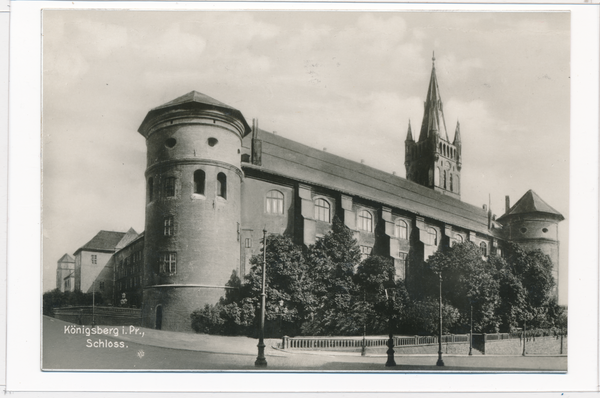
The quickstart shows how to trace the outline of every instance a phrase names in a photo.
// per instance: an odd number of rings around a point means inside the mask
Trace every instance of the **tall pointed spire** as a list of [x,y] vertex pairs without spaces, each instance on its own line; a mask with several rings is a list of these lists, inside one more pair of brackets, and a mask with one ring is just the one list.
[[460,124],[460,123],[457,119],[457,122],[454,139],[453,144],[454,145],[458,145],[461,143]]
[[432,68],[429,86],[426,100],[424,106],[424,113],[423,120],[419,137],[419,141],[429,138],[432,134],[436,134],[449,143],[448,135],[446,129],[442,103],[437,80],[435,65],[435,55],[433,52],[432,61]]
[[407,136],[405,141],[414,141],[412,134],[411,123],[409,118],[408,129]]

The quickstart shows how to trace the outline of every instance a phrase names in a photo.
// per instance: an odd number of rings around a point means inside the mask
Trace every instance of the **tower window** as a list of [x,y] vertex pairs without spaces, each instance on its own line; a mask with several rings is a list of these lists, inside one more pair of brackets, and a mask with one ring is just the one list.
[[316,199],[314,208],[315,210],[315,219],[321,221],[330,222],[330,205],[326,200],[322,199],[318,198],[320,199]]
[[219,141],[215,138],[212,137],[208,139],[208,144],[210,147],[214,147],[218,142]]
[[171,197],[175,196],[175,177],[167,177],[165,180],[164,190],[166,198],[167,197]]
[[397,220],[395,224],[395,236],[400,239],[407,239],[408,237],[408,228],[407,223],[403,220]]
[[97,264],[97,255],[91,255],[91,263],[93,264]]
[[450,187],[450,191],[454,192],[453,191],[453,175],[451,172],[449,176]]
[[548,228],[543,228],[542,231],[543,233],[547,233],[548,232]]
[[227,178],[225,174],[220,172],[217,176],[217,195],[225,199],[227,198]]
[[154,180],[151,176],[148,180],[148,200],[150,203],[153,199],[154,183],[153,185]]
[[368,232],[372,232],[373,230],[373,222],[371,213],[365,210],[361,210],[359,214],[359,228],[364,231]]
[[283,214],[284,204],[284,194],[276,190],[272,190],[267,193],[266,198],[266,212],[270,214]]
[[427,230],[429,240],[428,244],[431,245],[437,246],[438,243],[437,232],[434,228],[429,227]]
[[251,248],[252,246],[252,239],[250,238],[246,238],[245,241],[245,248]]
[[165,142],[165,146],[168,148],[173,148],[176,144],[176,139],[174,138],[168,138]]
[[199,169],[194,172],[194,193],[197,194],[204,195],[205,189],[205,173],[204,171]]
[[447,189],[447,172],[448,171],[444,170],[443,175],[443,188],[446,189]]
[[176,273],[176,252],[163,252],[159,254],[159,272],[163,274],[172,274]]
[[169,216],[164,219],[164,236],[172,236],[174,233],[174,221],[173,216]]
[[521,229],[520,227],[520,232],[524,234],[525,233],[527,232],[527,228],[523,227]]
[[484,255],[484,257],[488,255],[487,250],[487,246],[486,242],[481,242],[480,245],[480,250],[483,257]]

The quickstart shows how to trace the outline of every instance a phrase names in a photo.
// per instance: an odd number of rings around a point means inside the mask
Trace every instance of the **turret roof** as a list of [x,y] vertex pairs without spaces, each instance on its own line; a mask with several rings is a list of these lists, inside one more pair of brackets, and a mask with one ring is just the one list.
[[419,142],[430,137],[430,133],[437,133],[443,139],[449,142],[448,136],[446,128],[441,97],[436,75],[435,62],[435,55],[432,59],[432,68],[429,86],[426,99],[423,120],[419,138]]
[[498,220],[500,222],[510,216],[521,214],[544,213],[552,216],[560,221],[564,220],[564,217],[561,213],[554,209],[541,199],[533,190],[529,190],[509,209],[507,213],[501,216]]
[[64,254],[58,261],[58,263],[74,263],[74,259],[68,254]]
[[407,136],[405,141],[414,141],[412,134],[412,132],[410,120],[409,120]]
[[250,133],[251,129],[240,111],[232,107],[202,93],[196,91],[192,91],[164,104],[150,110],[138,130],[138,132],[146,137],[146,124],[157,116],[176,108],[188,109],[193,108],[202,109],[217,110],[236,118],[241,121],[244,127],[243,137],[249,133]]

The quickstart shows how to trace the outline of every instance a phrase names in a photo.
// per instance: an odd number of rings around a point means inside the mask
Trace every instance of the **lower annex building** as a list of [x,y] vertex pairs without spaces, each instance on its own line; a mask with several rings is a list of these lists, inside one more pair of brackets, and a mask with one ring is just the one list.
[[[511,207],[507,196],[505,214],[497,219],[486,206],[478,207],[461,201],[462,141],[458,122],[452,140],[448,136],[434,62],[425,102],[423,120],[416,142],[409,123],[405,143],[406,178],[402,178],[259,129],[256,121],[250,126],[240,111],[198,92],[193,91],[149,111],[138,131],[147,141],[145,233],[139,234],[132,230],[126,233],[103,231],[75,253],[75,286],[90,292],[90,280],[95,280],[94,289],[102,292],[108,304],[140,307],[144,327],[191,332],[190,315],[195,309],[218,302],[233,271],[243,275],[248,272],[250,256],[260,253],[263,228],[272,234],[288,234],[298,244],[309,245],[329,231],[335,216],[353,231],[363,255],[376,254],[393,258],[398,278],[403,278],[436,251],[457,242],[470,241],[480,247],[483,256],[501,253],[505,241],[519,242],[528,250],[539,249],[551,258],[557,283],[559,254],[558,223],[565,218],[530,190]],[[102,243],[101,248],[92,244],[95,240]]]

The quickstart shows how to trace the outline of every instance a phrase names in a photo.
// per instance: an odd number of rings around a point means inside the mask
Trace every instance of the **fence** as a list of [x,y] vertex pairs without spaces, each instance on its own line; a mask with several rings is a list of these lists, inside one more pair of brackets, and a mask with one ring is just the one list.
[[53,316],[58,319],[68,322],[82,325],[95,323],[95,324],[112,326],[125,325],[141,326],[141,309],[131,308],[96,306],[93,309],[92,306],[76,306],[74,307],[65,307],[53,309]]
[[[316,350],[323,349],[342,350],[350,348],[361,348],[363,345],[363,337],[320,337],[316,336],[312,337],[292,337],[284,336],[279,348],[286,349]],[[407,346],[412,346],[433,345],[438,344],[438,336],[393,336],[394,347]],[[389,337],[373,337],[369,336],[364,339],[364,347],[386,347]],[[442,336],[442,343],[446,344],[451,343],[469,343],[469,334],[463,335],[446,335]]]

